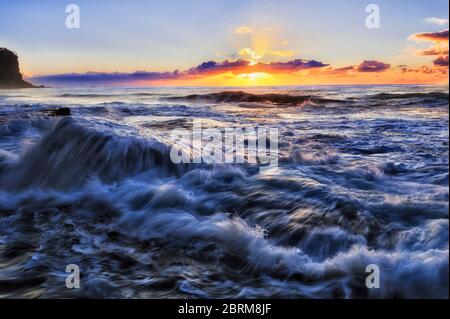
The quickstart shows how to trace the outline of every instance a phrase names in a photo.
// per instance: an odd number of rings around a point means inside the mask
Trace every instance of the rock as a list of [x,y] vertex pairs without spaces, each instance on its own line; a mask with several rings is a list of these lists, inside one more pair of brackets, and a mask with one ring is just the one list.
[[35,86],[23,80],[20,71],[19,66],[18,59],[17,55],[13,52],[5,48],[0,48],[0,89],[4,88],[8,89],[21,88],[35,88]]
[[71,115],[71,111],[70,108],[66,107],[61,107],[61,108],[45,110],[44,113],[49,116],[69,116]]

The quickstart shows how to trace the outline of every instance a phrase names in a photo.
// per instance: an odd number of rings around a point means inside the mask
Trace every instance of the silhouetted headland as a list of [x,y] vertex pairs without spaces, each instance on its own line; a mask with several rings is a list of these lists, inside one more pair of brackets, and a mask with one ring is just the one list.
[[5,48],[0,48],[0,89],[30,88],[35,88],[37,87],[23,80],[20,70],[19,66],[18,57],[15,53]]

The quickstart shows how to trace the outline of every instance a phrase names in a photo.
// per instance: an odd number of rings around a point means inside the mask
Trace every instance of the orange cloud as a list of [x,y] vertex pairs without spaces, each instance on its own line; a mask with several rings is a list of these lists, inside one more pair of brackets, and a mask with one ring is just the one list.
[[[138,85],[203,85],[216,86],[273,85],[330,84],[377,84],[400,83],[448,83],[448,55],[437,56],[430,66],[424,65],[420,67],[403,65],[394,67],[387,63],[375,60],[365,60],[359,64],[340,67],[334,67],[316,60],[297,59],[284,62],[279,61],[269,62],[258,61],[255,63],[243,58],[220,61],[208,61],[185,70],[178,71],[152,72],[142,71],[130,73],[109,73],[105,72],[95,73],[49,75],[31,78],[38,84],[51,85],[117,85],[121,84]],[[252,51],[246,52],[251,55]]]
[[434,42],[435,43],[434,47],[422,50],[417,51],[417,55],[428,56],[433,56],[437,57],[433,61],[433,65],[438,68],[448,68],[449,64],[448,62],[449,52],[449,44],[448,40],[449,36],[449,30],[447,29],[442,31],[434,32],[418,33],[411,36],[414,39],[418,40]]
[[327,68],[325,72],[330,75],[335,76],[343,77],[351,75],[350,74],[350,73],[355,71],[355,67],[353,66],[347,66],[343,67],[335,68],[331,67]]
[[448,29],[436,32],[429,32],[419,33],[412,35],[412,39],[424,41],[441,42],[447,41],[448,43],[449,35],[449,29]]
[[440,47],[436,46],[428,49],[418,51],[418,54],[424,56],[432,56],[441,55],[445,55],[449,53],[449,49],[447,48]]

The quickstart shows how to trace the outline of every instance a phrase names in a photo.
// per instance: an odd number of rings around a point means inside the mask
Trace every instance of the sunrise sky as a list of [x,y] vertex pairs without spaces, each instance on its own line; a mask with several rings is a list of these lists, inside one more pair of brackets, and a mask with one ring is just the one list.
[[[19,0],[15,1],[0,1],[0,46],[13,50],[19,54],[22,72],[35,83],[57,85],[285,85],[308,84],[371,84],[394,83],[448,83],[448,0],[384,0],[372,1],[354,0],[350,1],[324,0],[320,1],[282,0],[229,0],[101,1],[75,0],[71,2]],[[80,29],[68,29],[65,24],[66,14],[65,9],[70,2],[80,6]],[[372,2],[380,6],[380,29],[366,28],[366,6]]]

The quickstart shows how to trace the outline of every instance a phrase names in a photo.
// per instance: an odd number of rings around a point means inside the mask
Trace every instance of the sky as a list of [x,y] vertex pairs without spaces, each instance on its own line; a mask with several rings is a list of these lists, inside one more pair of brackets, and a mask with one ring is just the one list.
[[[131,0],[71,0],[22,0],[10,1],[0,0],[0,47],[10,48],[19,55],[22,73],[34,82],[56,85],[134,84],[139,85],[263,85],[409,83],[448,83],[448,16],[449,2],[445,0],[350,0],[346,1],[332,0]],[[66,28],[66,6],[72,2],[80,8],[80,28]],[[372,3],[379,6],[379,28],[368,28],[366,6]]]

